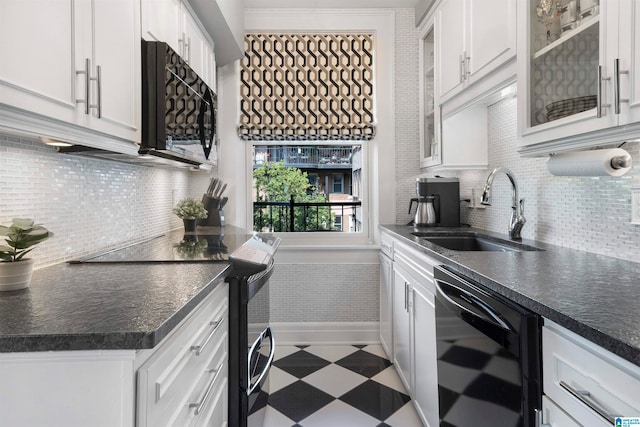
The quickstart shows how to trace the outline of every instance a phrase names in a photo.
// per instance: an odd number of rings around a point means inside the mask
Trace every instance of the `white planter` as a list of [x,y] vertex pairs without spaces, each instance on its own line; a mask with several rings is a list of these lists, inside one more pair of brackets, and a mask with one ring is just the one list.
[[28,287],[32,276],[34,265],[34,259],[26,259],[18,262],[0,262],[0,291],[9,291],[22,289]]

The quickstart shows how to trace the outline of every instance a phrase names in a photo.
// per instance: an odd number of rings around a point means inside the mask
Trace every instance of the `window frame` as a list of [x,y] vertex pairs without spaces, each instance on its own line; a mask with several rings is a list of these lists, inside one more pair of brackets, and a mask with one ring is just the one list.
[[[372,227],[370,219],[370,210],[368,186],[369,173],[365,170],[362,174],[360,199],[362,203],[361,208],[361,215],[362,223],[360,232],[342,232],[338,233],[329,231],[325,232],[277,232],[273,233],[284,240],[289,241],[294,241],[313,240],[319,242],[344,242],[356,244],[363,243],[370,240]],[[248,194],[248,228],[253,229],[253,206],[252,195],[254,191],[253,184],[253,156],[252,152],[255,146],[281,146],[285,145],[299,146],[308,145],[315,146],[319,145],[326,146],[334,146],[359,145],[362,153],[362,168],[369,168],[367,141],[353,141],[337,140],[335,141],[255,141],[247,142],[248,151],[248,159],[249,164],[248,168],[250,177],[248,179],[251,188]],[[344,176],[343,179],[343,191],[344,189]]]
[[[280,251],[285,251],[301,263],[312,254],[315,260],[323,259],[328,262],[344,262],[346,256],[359,260],[358,250],[376,250],[375,242],[379,240],[378,224],[396,224],[396,210],[404,211],[405,201],[396,202],[395,149],[396,124],[395,119],[395,103],[394,54],[396,39],[396,11],[392,9],[315,9],[311,15],[307,9],[266,8],[244,10],[245,31],[288,32],[333,32],[337,31],[352,32],[368,31],[374,34],[376,61],[374,77],[376,108],[376,137],[365,144],[367,173],[363,180],[368,187],[361,192],[366,196],[366,217],[368,221],[362,233],[303,233],[300,237],[288,232],[284,236]],[[250,194],[252,186],[252,144],[239,138],[236,127],[239,122],[239,95],[237,87],[240,65],[238,61],[219,69],[218,90],[220,105],[219,114],[220,152],[224,159],[218,166],[218,176],[231,183],[228,190],[231,196],[225,212],[227,223],[249,230],[252,223],[252,203]]]

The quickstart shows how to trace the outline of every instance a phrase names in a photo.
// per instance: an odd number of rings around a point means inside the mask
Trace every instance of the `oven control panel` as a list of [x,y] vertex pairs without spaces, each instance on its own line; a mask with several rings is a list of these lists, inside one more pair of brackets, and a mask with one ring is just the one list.
[[231,261],[233,269],[232,275],[238,277],[248,276],[264,270],[269,266],[281,241],[280,238],[268,233],[257,233],[229,255],[229,260]]

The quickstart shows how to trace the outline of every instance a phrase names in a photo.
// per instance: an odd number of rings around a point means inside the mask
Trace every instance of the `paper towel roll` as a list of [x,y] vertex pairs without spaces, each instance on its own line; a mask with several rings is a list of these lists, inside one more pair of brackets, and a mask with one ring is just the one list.
[[[620,148],[607,149],[571,152],[553,155],[547,162],[547,167],[550,173],[557,176],[623,176],[631,167],[631,157],[628,152]],[[612,159],[621,157],[629,160],[625,166],[620,166],[614,167],[612,164]]]

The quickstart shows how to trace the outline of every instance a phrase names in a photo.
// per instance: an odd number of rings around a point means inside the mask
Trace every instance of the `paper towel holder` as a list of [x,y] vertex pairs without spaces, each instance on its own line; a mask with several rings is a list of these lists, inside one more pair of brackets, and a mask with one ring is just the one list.
[[[606,148],[578,151],[572,151],[557,153],[550,153],[547,163],[547,167],[553,175],[562,176],[603,176],[607,175],[618,176],[624,175],[632,166],[633,162],[632,156],[626,150],[619,148]],[[568,165],[568,169],[564,169],[561,165],[564,164]]]
[[628,154],[617,156],[612,157],[610,162],[612,168],[617,170],[620,169],[627,168],[631,167],[632,163],[632,159],[631,155],[627,153]]

